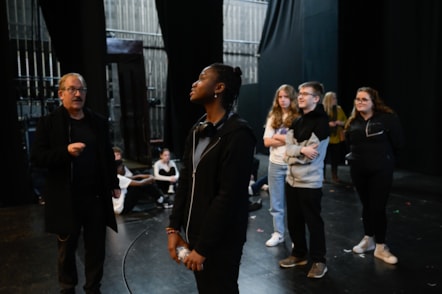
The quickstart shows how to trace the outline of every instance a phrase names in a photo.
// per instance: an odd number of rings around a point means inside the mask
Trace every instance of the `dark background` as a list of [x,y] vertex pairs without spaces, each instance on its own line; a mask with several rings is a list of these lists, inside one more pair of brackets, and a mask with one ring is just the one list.
[[[258,139],[262,137],[263,125],[276,88],[284,82],[295,86],[307,80],[318,80],[324,84],[326,91],[335,91],[346,113],[350,113],[356,89],[362,86],[370,86],[378,90],[386,102],[398,112],[405,131],[406,143],[398,168],[433,175],[440,175],[440,122],[436,116],[440,108],[441,60],[441,26],[440,21],[441,5],[439,0],[419,1],[332,1],[310,0],[296,1],[272,0],[269,4],[259,51],[259,84],[244,86],[241,91],[238,111],[253,125]],[[223,36],[222,31],[223,1],[190,0],[186,1],[156,0],[158,14],[168,58],[168,72],[166,106],[165,143],[180,157],[185,136],[190,127],[204,111],[198,106],[190,104],[188,98],[189,90],[202,68],[214,62],[222,61]],[[88,106],[107,116],[105,69],[107,52],[103,2],[90,0],[70,1],[39,0],[62,72],[75,71],[82,73],[88,83]],[[3,103],[2,128],[2,147],[6,176],[2,179],[13,189],[12,193],[2,193],[0,204],[5,205],[33,202],[27,158],[22,149],[20,129],[17,119],[16,100],[13,87],[15,73],[7,45],[9,37],[5,1],[0,2],[1,52],[0,50],[1,84]],[[266,152],[261,139],[256,151]]]

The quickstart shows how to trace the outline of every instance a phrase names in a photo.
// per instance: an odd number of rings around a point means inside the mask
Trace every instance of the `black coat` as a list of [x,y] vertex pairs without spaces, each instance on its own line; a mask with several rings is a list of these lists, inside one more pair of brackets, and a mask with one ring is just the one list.
[[194,166],[195,134],[195,128],[192,129],[188,136],[183,158],[183,166],[180,172],[180,176],[173,210],[170,216],[170,227],[184,229],[191,248],[196,250],[200,254],[207,257],[224,248],[231,246],[235,248],[241,247],[245,243],[248,221],[248,189],[252,168],[256,139],[252,130],[247,123],[236,114],[232,114],[227,120],[219,131],[210,139],[210,143],[203,152],[198,165]]
[[[74,207],[72,191],[71,170],[72,158],[67,149],[68,144],[70,144],[69,135],[69,115],[66,109],[62,106],[49,114],[41,118],[38,123],[33,144],[31,150],[31,162],[33,166],[47,169],[47,173],[44,192],[45,202],[45,227],[47,232],[59,234],[68,234],[73,230],[75,223]],[[102,185],[99,189],[99,194],[105,208],[106,225],[117,232],[117,226],[112,201],[112,189],[119,189],[118,179],[116,173],[114,156],[109,136],[109,126],[105,118],[87,109],[84,109],[85,117],[91,124],[94,133],[97,139],[98,158],[97,158],[100,182]]]

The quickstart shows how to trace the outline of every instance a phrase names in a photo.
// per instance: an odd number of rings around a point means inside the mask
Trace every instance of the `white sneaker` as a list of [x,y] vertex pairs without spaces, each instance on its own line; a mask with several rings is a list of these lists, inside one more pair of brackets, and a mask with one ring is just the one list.
[[373,237],[365,236],[364,236],[360,243],[353,247],[353,252],[356,253],[360,254],[365,252],[370,251],[375,249],[375,243],[373,239]]
[[265,245],[269,247],[272,247],[277,245],[283,242],[284,242],[284,238],[280,233],[276,232],[274,232],[273,234],[272,232],[272,237],[268,240],[266,241]]

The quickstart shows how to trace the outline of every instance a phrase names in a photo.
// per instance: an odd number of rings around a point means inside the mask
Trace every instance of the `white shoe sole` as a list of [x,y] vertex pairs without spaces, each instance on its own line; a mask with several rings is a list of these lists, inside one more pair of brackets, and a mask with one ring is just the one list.
[[322,274],[323,275],[315,276],[308,276],[308,278],[314,278],[318,279],[323,277],[328,271],[328,269],[326,266]]
[[273,247],[278,245],[284,242],[284,239],[280,240],[279,239],[276,243],[274,242],[270,242],[268,241],[264,244],[268,247]]

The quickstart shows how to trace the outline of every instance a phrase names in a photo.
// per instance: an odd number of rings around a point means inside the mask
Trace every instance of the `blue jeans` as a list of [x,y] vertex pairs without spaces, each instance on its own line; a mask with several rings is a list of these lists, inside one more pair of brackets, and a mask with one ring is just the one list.
[[287,165],[282,165],[269,162],[268,171],[268,177],[270,201],[270,207],[269,211],[273,218],[273,222],[274,232],[277,232],[284,236],[285,230],[285,186],[287,169]]
[[253,195],[259,195],[259,191],[263,186],[263,185],[267,184],[268,186],[268,176],[266,175],[260,178],[253,184],[251,186],[253,193]]

